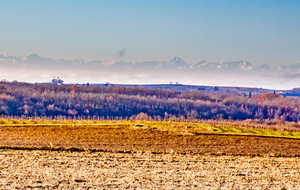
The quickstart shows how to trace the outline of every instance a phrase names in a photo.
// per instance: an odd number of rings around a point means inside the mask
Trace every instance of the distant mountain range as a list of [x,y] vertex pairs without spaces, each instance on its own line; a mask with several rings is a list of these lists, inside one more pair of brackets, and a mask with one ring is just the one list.
[[95,83],[110,82],[114,83],[141,84],[178,82],[187,84],[208,85],[246,86],[251,87],[260,87],[278,89],[290,89],[295,87],[299,87],[300,77],[300,64],[292,65],[271,66],[266,64],[262,65],[254,65],[246,61],[236,61],[219,63],[203,61],[195,62],[184,61],[177,56],[168,61],[153,61],[135,62],[113,61],[105,61],[97,60],[93,61],[77,60],[71,60],[44,58],[34,54],[27,56],[20,56],[0,55],[0,69],[1,67],[0,79],[15,80],[31,82],[41,82],[50,81],[54,76],[58,76],[68,83],[82,83],[86,82]]

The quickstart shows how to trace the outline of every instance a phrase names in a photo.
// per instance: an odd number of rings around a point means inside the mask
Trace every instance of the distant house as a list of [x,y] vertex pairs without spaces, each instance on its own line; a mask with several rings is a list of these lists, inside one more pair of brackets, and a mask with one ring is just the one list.
[[52,79],[51,83],[57,85],[62,85],[63,84],[63,80],[58,78],[53,78],[55,79]]
[[278,92],[280,93],[278,94],[285,94],[286,92],[282,90]]

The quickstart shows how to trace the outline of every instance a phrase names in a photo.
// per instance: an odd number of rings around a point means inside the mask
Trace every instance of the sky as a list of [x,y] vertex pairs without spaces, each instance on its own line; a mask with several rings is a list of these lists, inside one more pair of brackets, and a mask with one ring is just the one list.
[[189,61],[198,61],[202,60],[219,62],[241,60],[246,60],[254,64],[269,64],[273,65],[288,64],[298,64],[300,60],[300,1],[268,0],[263,1],[249,0],[230,0],[226,1],[220,0],[191,0],[187,1],[171,0],[121,0],[108,1],[78,0],[45,0],[41,1],[35,0],[1,0],[0,20],[1,24],[0,39],[0,53],[14,55],[29,55],[34,53],[45,57],[71,59],[102,60],[119,59],[119,52],[125,50],[123,58],[126,61],[168,60],[176,56]]
[[20,56],[27,56],[31,54],[57,59],[107,60],[138,61],[163,61],[178,57],[185,60],[194,62],[203,60],[211,62],[223,62],[245,60],[254,65],[260,65],[267,64],[272,66],[298,64],[300,63],[300,1],[296,0],[170,0],[47,0],[40,1],[36,0],[1,0],[0,21],[1,25],[0,36],[0,54],[6,54]]

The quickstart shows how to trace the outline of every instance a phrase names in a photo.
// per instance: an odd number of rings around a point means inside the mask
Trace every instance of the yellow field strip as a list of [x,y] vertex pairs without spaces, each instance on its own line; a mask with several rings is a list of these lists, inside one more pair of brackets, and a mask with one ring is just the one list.
[[276,138],[287,139],[300,140],[300,137],[287,136],[283,136],[267,135],[259,134],[243,133],[227,133],[229,132],[221,133],[202,133],[196,132],[198,133],[192,133],[195,135],[210,135],[227,136],[238,136],[253,137],[270,138]]
[[[63,123],[61,124],[4,124],[0,125],[0,127],[68,127],[87,126],[100,126],[104,127],[113,126],[127,126],[130,124],[126,123],[108,123],[80,124],[69,124]],[[278,138],[287,139],[300,140],[300,137],[292,136],[280,136],[272,135],[256,134],[246,133],[242,133],[218,132],[190,132],[190,134],[197,135],[209,135],[228,136],[239,136],[252,137],[271,138]],[[134,123],[132,123],[132,125],[137,125]],[[140,124],[138,125],[142,125],[144,124]],[[171,130],[169,131],[172,131],[172,129],[170,128]],[[158,129],[159,131],[159,128],[155,128]]]
[[0,125],[0,127],[32,127],[30,126],[34,127],[39,126],[43,127],[47,127],[64,126],[113,126],[122,125],[124,126],[128,124],[120,123],[111,123],[109,124],[4,124]]

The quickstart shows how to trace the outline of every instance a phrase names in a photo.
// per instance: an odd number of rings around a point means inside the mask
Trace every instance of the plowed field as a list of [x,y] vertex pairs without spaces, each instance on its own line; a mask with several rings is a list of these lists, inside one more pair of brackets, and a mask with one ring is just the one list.
[[196,155],[188,154],[184,155],[175,153],[169,154],[133,153],[119,153],[97,152],[93,153],[83,152],[53,151],[43,151],[37,150],[33,151],[23,150],[0,150],[0,189],[138,189],[245,189],[299,189],[300,173],[300,162],[298,158],[282,158],[238,156],[224,156]]
[[299,154],[300,140],[289,138],[265,137],[261,135],[235,134],[228,134],[216,133],[200,129],[196,126],[190,125],[171,125],[159,127],[150,125],[115,123],[102,125],[45,125],[41,126],[31,125],[6,125],[0,127],[0,189],[72,189],[76,188],[85,189],[129,189],[133,188],[148,189],[271,189],[300,189],[300,165]]
[[255,136],[230,135],[211,133],[204,134],[196,132],[192,129],[186,129],[182,127],[173,127],[172,129],[154,128],[150,126],[144,127],[134,127],[126,125],[113,125],[111,126],[58,126],[42,127],[38,126],[14,127],[0,127],[0,146],[8,146],[17,147],[21,146],[46,147],[52,147],[92,149],[99,149],[107,151],[143,151],[158,152],[197,153],[207,153],[214,154],[218,153],[233,154],[244,154],[286,155],[300,155],[300,140],[294,139]]

